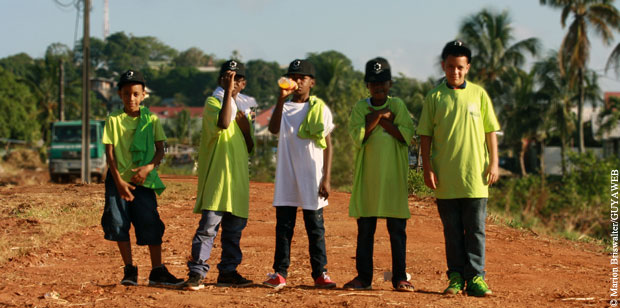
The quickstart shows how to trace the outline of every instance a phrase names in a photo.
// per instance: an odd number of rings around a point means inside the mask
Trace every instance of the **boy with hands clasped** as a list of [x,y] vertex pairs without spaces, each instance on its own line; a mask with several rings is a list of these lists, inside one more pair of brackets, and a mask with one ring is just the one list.
[[387,95],[392,84],[390,66],[385,58],[377,58],[367,61],[364,80],[370,92],[370,97],[359,101],[353,106],[349,126],[349,131],[356,144],[354,182],[349,207],[349,216],[356,218],[358,228],[356,258],[357,277],[344,285],[345,289],[363,290],[371,288],[373,273],[373,258],[374,236],[378,218],[386,218],[392,253],[392,285],[397,291],[410,292],[415,289],[408,280],[406,270],[406,224],[410,214],[408,204],[407,178],[408,174],[408,148],[414,132],[413,122],[403,101]]
[[129,70],[122,74],[118,83],[118,93],[123,102],[124,108],[111,113],[106,121],[102,141],[105,145],[107,161],[109,169],[105,182],[105,205],[101,223],[107,240],[116,241],[125,266],[121,285],[138,285],[138,268],[133,265],[129,229],[133,223],[138,245],[149,245],[152,268],[149,278],[149,285],[179,285],[184,281],[171,275],[162,263],[161,245],[165,227],[158,214],[156,194],[161,194],[165,188],[157,173],[156,169],[164,155],[163,144],[166,138],[161,123],[155,114],[150,113],[148,108],[139,106],[145,97],[145,79],[139,71]]

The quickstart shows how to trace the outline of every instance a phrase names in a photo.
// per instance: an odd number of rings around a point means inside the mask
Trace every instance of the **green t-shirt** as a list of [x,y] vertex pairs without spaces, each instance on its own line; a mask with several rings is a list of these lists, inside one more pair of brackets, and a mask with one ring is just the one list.
[[435,195],[438,199],[475,198],[488,198],[488,187],[487,180],[484,176],[489,162],[488,150],[486,144],[486,133],[501,130],[495,114],[491,100],[483,88],[473,83],[467,81],[465,89],[450,89],[445,82],[441,84],[427,94],[418,126],[418,134],[432,137],[431,152],[431,165],[437,177],[438,183]]
[[[198,178],[197,197],[194,212],[199,213],[205,210],[229,212],[236,216],[244,218],[248,218],[249,198],[248,152],[243,134],[234,119],[226,130],[216,126],[222,104],[217,98],[212,96],[207,99],[204,107],[198,165]],[[253,128],[251,134],[253,135]]]
[[[133,142],[134,134],[140,121],[140,117],[133,117],[126,114],[122,108],[111,113],[106,120],[105,126],[102,139],[102,143],[106,144],[110,144],[114,146],[114,153],[117,164],[117,168],[123,180],[130,182],[134,174],[131,170],[139,166],[133,163],[130,148]],[[154,133],[154,141],[165,141],[166,137],[161,123],[156,114],[150,114],[153,125]]]
[[[355,168],[353,188],[349,206],[349,216],[357,218],[362,217],[376,217],[409,218],[407,179],[408,175],[408,146],[414,133],[414,125],[409,113],[403,101],[398,98],[389,97],[385,104],[381,106],[372,106],[367,99],[359,100],[353,108],[349,124],[349,131],[356,145],[355,154]],[[379,125],[374,128],[367,140],[363,142],[365,133],[366,115],[370,113],[369,106],[376,110],[388,107],[395,116],[394,122],[407,144],[400,142]]]

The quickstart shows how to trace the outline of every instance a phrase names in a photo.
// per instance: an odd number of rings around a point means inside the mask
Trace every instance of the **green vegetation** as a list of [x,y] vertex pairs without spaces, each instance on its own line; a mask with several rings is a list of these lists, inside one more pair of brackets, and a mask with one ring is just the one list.
[[620,167],[620,159],[614,157],[603,160],[598,158],[591,152],[580,154],[571,152],[568,156],[568,167],[570,172],[561,177],[542,177],[538,175],[532,175],[516,178],[502,179],[495,188],[491,189],[488,204],[490,212],[503,218],[508,225],[530,229],[541,232],[558,234],[571,239],[582,239],[586,237],[601,239],[607,239],[609,231],[609,217],[610,211],[609,202],[611,171]]

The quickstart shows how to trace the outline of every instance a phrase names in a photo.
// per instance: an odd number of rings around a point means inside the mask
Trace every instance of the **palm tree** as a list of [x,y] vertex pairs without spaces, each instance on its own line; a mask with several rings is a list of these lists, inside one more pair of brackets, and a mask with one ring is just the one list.
[[[609,45],[613,40],[613,30],[620,30],[620,16],[612,1],[608,0],[540,0],[540,4],[562,9],[561,20],[562,27],[565,27],[569,16],[573,17],[558,52],[558,59],[568,58],[568,67],[570,68],[571,84],[573,87],[577,87],[579,95],[577,116],[578,120],[578,127],[579,149],[581,153],[585,152],[583,121],[583,106],[585,99],[585,84],[587,65],[590,54],[590,41],[588,37],[588,31],[592,30],[601,37],[604,44]],[[566,68],[563,61],[559,61],[560,69],[564,72]]]
[[540,87],[539,91],[542,98],[548,101],[549,105],[549,133],[560,138],[561,154],[561,167],[563,176],[566,172],[566,154],[570,139],[575,129],[573,118],[570,111],[577,96],[576,91],[569,86],[569,80],[566,74],[561,71],[557,59],[557,51],[551,51],[547,57],[542,60],[535,63],[533,69],[536,73],[537,82]]
[[508,70],[513,67],[521,67],[525,62],[527,53],[534,56],[540,51],[540,41],[536,38],[528,38],[514,43],[513,29],[510,24],[511,20],[508,10],[497,13],[486,9],[483,10],[466,18],[461,24],[459,37],[465,41],[472,49],[472,65],[469,75],[473,80],[483,85],[497,105],[502,105],[503,98],[500,94],[508,90],[503,78]]

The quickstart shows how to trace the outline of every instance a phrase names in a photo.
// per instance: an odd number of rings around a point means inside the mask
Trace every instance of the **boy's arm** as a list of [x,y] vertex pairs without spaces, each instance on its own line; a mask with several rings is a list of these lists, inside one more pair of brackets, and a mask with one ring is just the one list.
[[276,106],[275,106],[271,116],[268,129],[273,134],[278,134],[280,129],[283,105],[287,97],[293,93],[295,89],[280,89],[280,95],[277,102]]
[[121,198],[127,201],[133,201],[134,197],[130,190],[135,190],[135,186],[131,185],[122,179],[119,172],[117,168],[117,164],[114,153],[114,146],[111,144],[105,144],[106,155],[106,159],[109,169]]
[[497,141],[497,137],[495,132],[490,132],[485,134],[486,143],[489,154],[489,164],[485,173],[489,186],[498,181],[499,180],[498,151]]
[[243,112],[239,111],[238,110],[236,117],[236,122],[243,134],[244,138],[247,148],[248,153],[251,153],[254,146],[253,140],[251,134],[250,124],[247,118]]
[[143,166],[138,167],[131,170],[135,173],[131,180],[134,183],[139,184],[143,184],[146,179],[148,175],[155,167],[159,165],[164,156],[164,141],[155,141],[155,153],[153,158],[151,162]]
[[430,154],[430,150],[432,142],[432,137],[430,136],[421,135],[421,151],[423,167],[425,185],[432,189],[436,189],[438,184],[438,180],[431,166]]
[[365,120],[366,120],[365,133],[364,137],[362,142],[366,142],[372,132],[376,127],[379,123],[381,119],[388,119],[393,118],[393,114],[391,112],[387,107],[383,109],[377,110],[372,109],[374,108],[368,107],[371,112],[367,114]]
[[331,189],[330,182],[331,174],[332,152],[332,146],[330,134],[325,137],[327,146],[323,151],[323,176],[320,183],[318,192],[319,196],[325,198],[323,199],[328,199]]
[[223,77],[224,79],[224,83],[227,87],[223,90],[225,90],[222,103],[222,107],[219,113],[218,119],[217,126],[223,129],[227,129],[230,125],[232,112],[231,100],[232,92],[235,86],[234,78],[236,73],[235,71],[227,71]]
[[389,120],[391,119],[382,118],[379,122],[379,126],[380,125],[391,135],[396,139],[401,142],[406,144],[406,142],[400,131],[397,126],[393,124],[393,119]]

